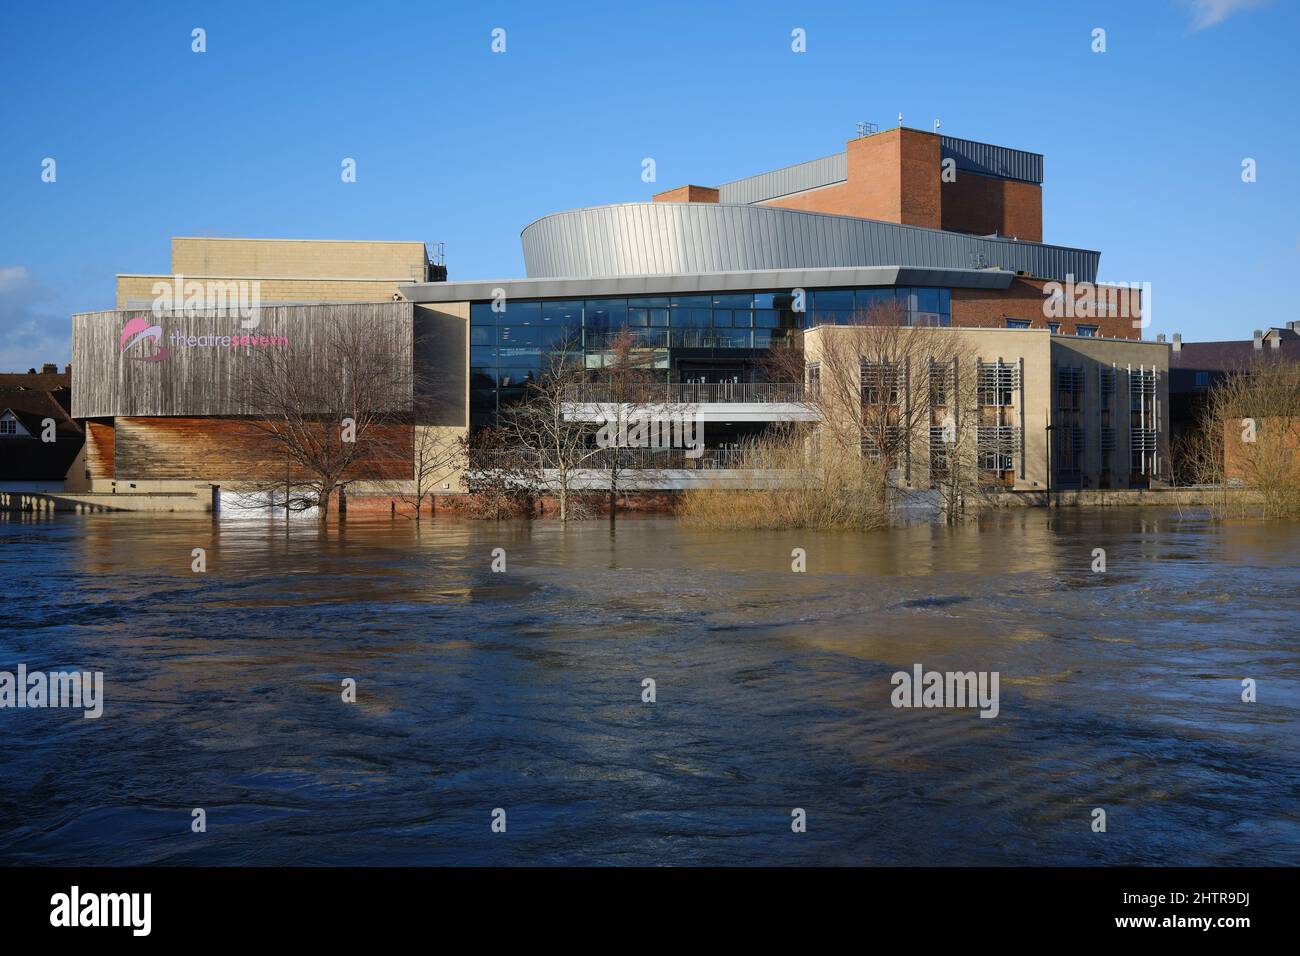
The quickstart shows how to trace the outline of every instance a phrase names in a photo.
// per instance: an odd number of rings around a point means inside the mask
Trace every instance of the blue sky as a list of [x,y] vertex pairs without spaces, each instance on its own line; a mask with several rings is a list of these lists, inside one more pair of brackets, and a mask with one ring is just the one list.
[[[839,150],[861,120],[928,128],[940,117],[944,133],[1045,153],[1045,241],[1100,250],[1103,281],[1152,282],[1153,328],[1195,340],[1249,336],[1251,329],[1300,318],[1289,290],[1300,264],[1300,140],[1295,103],[1300,19],[1294,0],[1131,0],[1125,2],[673,3],[325,3],[41,3],[9,6],[0,35],[0,371],[69,358],[70,312],[113,307],[116,272],[168,272],[170,235],[444,241],[452,279],[514,277],[524,273],[518,232],[537,216],[571,207],[634,200],[683,183],[713,184]],[[357,183],[340,182],[342,158],[357,159]],[[207,30],[207,53],[191,53],[192,28]],[[807,53],[791,53],[790,32],[807,30]],[[506,29],[506,54],[491,53],[491,30]],[[642,158],[655,158],[658,182],[641,182]],[[57,161],[57,182],[41,182],[43,158]],[[1093,28],[1106,30],[1106,53],[1091,52]],[[1241,162],[1257,162],[1257,182],[1242,183]]]

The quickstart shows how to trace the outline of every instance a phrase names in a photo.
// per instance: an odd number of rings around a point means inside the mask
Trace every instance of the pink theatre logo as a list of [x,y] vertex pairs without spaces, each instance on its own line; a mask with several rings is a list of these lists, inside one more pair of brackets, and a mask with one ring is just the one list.
[[160,325],[150,325],[147,319],[136,317],[129,320],[123,328],[119,341],[120,352],[125,356],[128,350],[140,344],[139,351],[144,352],[143,340],[152,340],[158,350],[151,354],[135,354],[127,356],[130,360],[153,362],[165,360],[169,355],[169,349],[162,345],[162,330]]

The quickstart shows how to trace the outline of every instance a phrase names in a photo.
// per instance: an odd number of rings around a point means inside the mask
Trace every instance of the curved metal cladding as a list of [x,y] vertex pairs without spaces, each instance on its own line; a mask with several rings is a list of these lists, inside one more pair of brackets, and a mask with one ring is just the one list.
[[754,205],[645,202],[585,208],[547,215],[526,227],[521,235],[528,277],[594,277],[835,267],[892,266],[951,269],[998,268],[1061,281],[1070,273],[1079,281],[1095,281],[1099,252],[1004,239],[992,239],[871,220]]

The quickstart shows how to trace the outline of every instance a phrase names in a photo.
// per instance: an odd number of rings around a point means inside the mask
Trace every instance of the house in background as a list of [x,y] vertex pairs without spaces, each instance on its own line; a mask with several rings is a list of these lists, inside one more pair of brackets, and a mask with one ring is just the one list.
[[[32,368],[26,373],[0,374],[0,490],[44,493],[59,492],[79,487],[84,481],[83,447],[85,435],[71,417],[70,366],[60,372],[55,364],[45,364],[39,372]],[[54,441],[42,440],[46,435],[52,436]]]
[[1267,360],[1300,361],[1300,322],[1293,321],[1284,326],[1255,331],[1251,339],[1202,342],[1182,342],[1181,335],[1175,334],[1170,344],[1169,367],[1170,438],[1175,444],[1196,427],[1209,390],[1232,372],[1248,370],[1255,363]]

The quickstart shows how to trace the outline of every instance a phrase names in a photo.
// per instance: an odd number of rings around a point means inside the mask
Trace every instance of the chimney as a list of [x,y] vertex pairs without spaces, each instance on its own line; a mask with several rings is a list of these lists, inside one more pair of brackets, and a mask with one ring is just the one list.
[[1280,335],[1274,335],[1270,340],[1271,348],[1274,350],[1278,350],[1280,347]]
[[1156,339],[1157,343],[1165,343],[1166,339],[1166,335],[1163,333],[1158,333]]
[[29,367],[28,372],[29,375],[33,375],[37,374],[36,369],[34,368],[30,368]]
[[1173,352],[1177,353],[1181,351],[1182,343],[1181,333],[1173,333],[1171,347]]
[[1261,350],[1263,346],[1263,334],[1262,330],[1255,330],[1253,334],[1253,346],[1255,350]]
[[65,365],[64,374],[69,376],[71,373],[71,363]]
[[53,363],[44,363],[42,367],[42,374],[58,374],[58,369],[57,364]]

